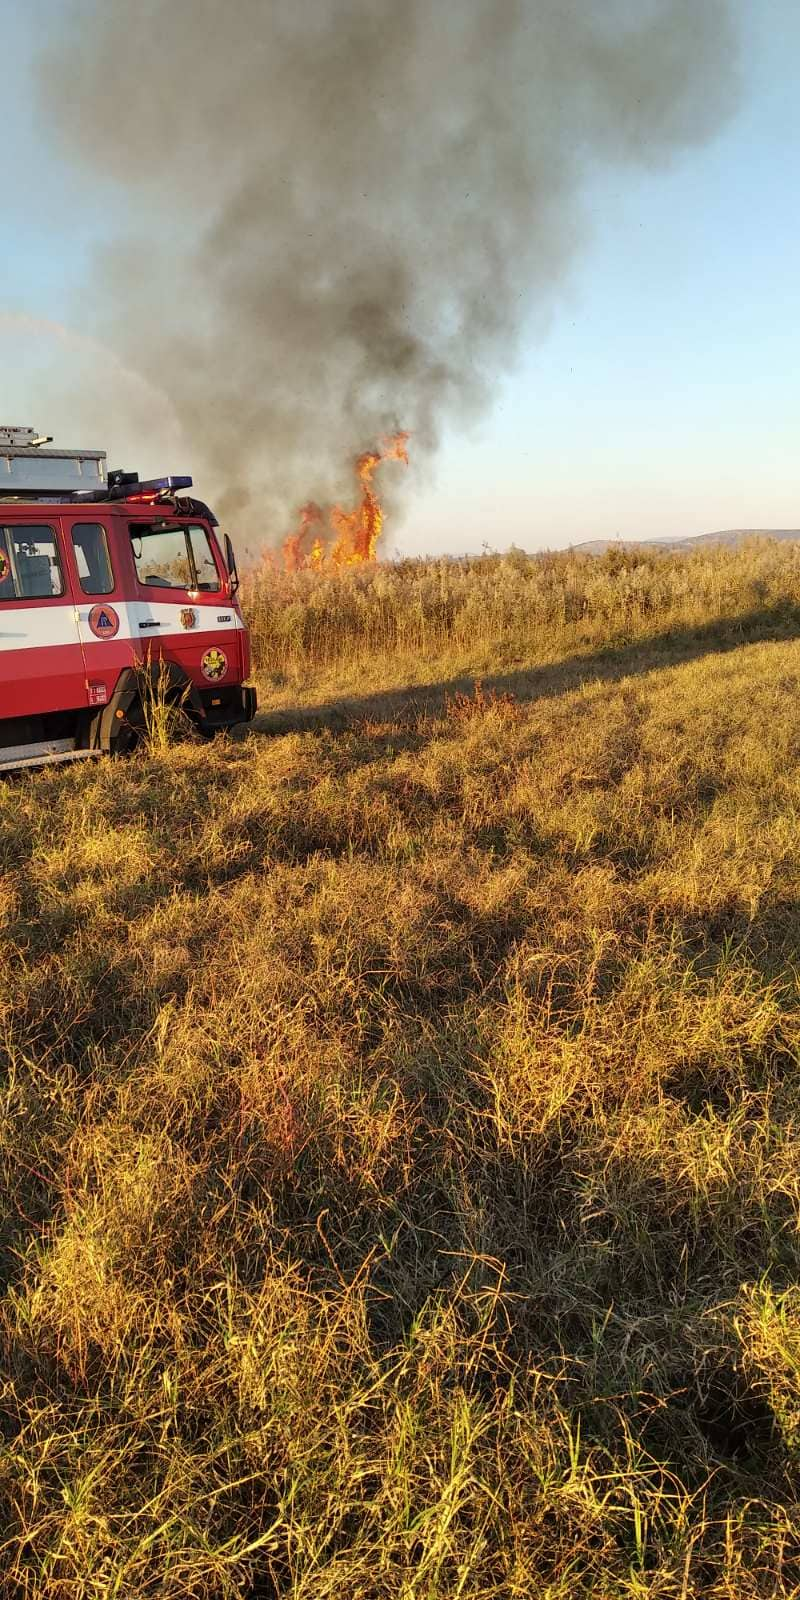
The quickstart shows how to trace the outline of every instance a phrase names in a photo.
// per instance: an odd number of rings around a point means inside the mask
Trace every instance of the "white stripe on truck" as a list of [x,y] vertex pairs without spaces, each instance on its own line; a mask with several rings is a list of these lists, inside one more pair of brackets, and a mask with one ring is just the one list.
[[57,606],[26,607],[0,606],[0,652],[24,649],[76,645],[78,641],[75,607],[71,603]]
[[[187,637],[198,634],[241,630],[244,625],[235,611],[222,603],[217,606],[205,605],[192,605],[191,601],[171,604],[136,601],[113,606],[120,617],[120,629],[117,637],[141,638],[149,634],[186,633]],[[184,630],[181,621],[181,612],[192,608],[197,619],[194,627]],[[82,604],[79,609],[82,625],[88,626],[87,620],[91,605],[85,609]],[[147,627],[148,623],[158,623],[157,627]]]
[[[244,625],[236,612],[222,601],[217,605],[194,605],[189,601],[171,603],[131,602],[89,597],[76,606],[71,602],[56,605],[26,606],[0,603],[0,651],[76,645],[79,641],[78,625],[84,643],[110,643],[125,639],[138,640],[173,634],[198,635],[242,630]],[[113,640],[98,639],[89,626],[88,616],[95,607],[105,603],[112,607],[119,619],[120,626]],[[183,629],[180,612],[192,609],[197,620],[193,628]]]

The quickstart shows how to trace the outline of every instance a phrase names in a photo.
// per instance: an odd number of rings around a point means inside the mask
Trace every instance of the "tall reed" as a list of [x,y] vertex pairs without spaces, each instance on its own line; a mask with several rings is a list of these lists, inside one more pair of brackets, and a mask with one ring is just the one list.
[[693,553],[614,549],[599,557],[572,552],[528,555],[520,551],[460,559],[432,558],[284,575],[271,557],[244,580],[244,604],[252,633],[256,665],[262,671],[280,673],[301,667],[312,668],[378,655],[437,655],[462,652],[507,641],[553,649],[579,640],[590,645],[622,633],[647,635],[667,625],[683,625],[778,607],[793,607],[800,599],[800,548],[763,537],[735,549],[702,547]]

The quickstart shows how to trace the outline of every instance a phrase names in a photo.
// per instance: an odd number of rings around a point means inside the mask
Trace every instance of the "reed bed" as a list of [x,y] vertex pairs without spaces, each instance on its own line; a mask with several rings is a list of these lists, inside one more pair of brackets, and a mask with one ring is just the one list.
[[528,651],[568,648],[572,643],[602,643],[621,635],[654,631],[793,603],[800,598],[800,551],[795,544],[756,538],[738,549],[702,547],[692,554],[614,549],[599,557],[567,552],[528,556],[521,551],[463,559],[414,560],[284,574],[273,557],[246,576],[244,598],[259,668],[269,674],[319,668],[371,657],[461,654],[511,641]]

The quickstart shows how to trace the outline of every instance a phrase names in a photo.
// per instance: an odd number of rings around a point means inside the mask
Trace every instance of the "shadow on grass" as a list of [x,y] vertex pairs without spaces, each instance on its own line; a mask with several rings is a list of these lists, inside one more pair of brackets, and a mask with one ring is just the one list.
[[441,714],[449,698],[472,691],[477,681],[488,691],[510,694],[520,701],[554,698],[589,684],[611,683],[671,666],[685,665],[710,655],[730,652],[743,646],[765,642],[788,642],[800,638],[800,610],[790,604],[750,612],[696,626],[675,627],[651,636],[640,637],[597,649],[589,649],[566,659],[538,667],[517,668],[502,673],[468,674],[428,685],[413,685],[361,695],[339,695],[319,705],[261,712],[252,726],[255,732],[274,735],[325,728],[344,728],[359,718],[400,721]]

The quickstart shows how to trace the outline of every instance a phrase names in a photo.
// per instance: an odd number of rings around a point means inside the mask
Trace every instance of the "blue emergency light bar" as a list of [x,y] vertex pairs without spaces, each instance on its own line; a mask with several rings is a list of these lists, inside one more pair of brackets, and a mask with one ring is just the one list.
[[55,499],[72,503],[102,503],[122,500],[155,506],[170,503],[179,514],[203,516],[217,527],[217,519],[204,502],[187,497],[182,500],[177,499],[178,492],[193,487],[193,478],[188,475],[172,475],[150,480],[140,481],[137,473],[119,470],[109,473],[107,487],[88,490],[75,490],[28,495],[24,498],[51,501]]
[[132,498],[141,493],[150,493],[173,492],[193,487],[193,480],[191,476],[168,476],[166,477],[138,482],[132,486],[131,493]]
[[70,497],[77,500],[101,501],[122,499],[145,502],[153,502],[192,487],[193,483],[192,477],[187,475],[177,476],[172,475],[150,480],[140,481],[137,473],[118,470],[108,474],[108,486],[102,490],[80,491]]

